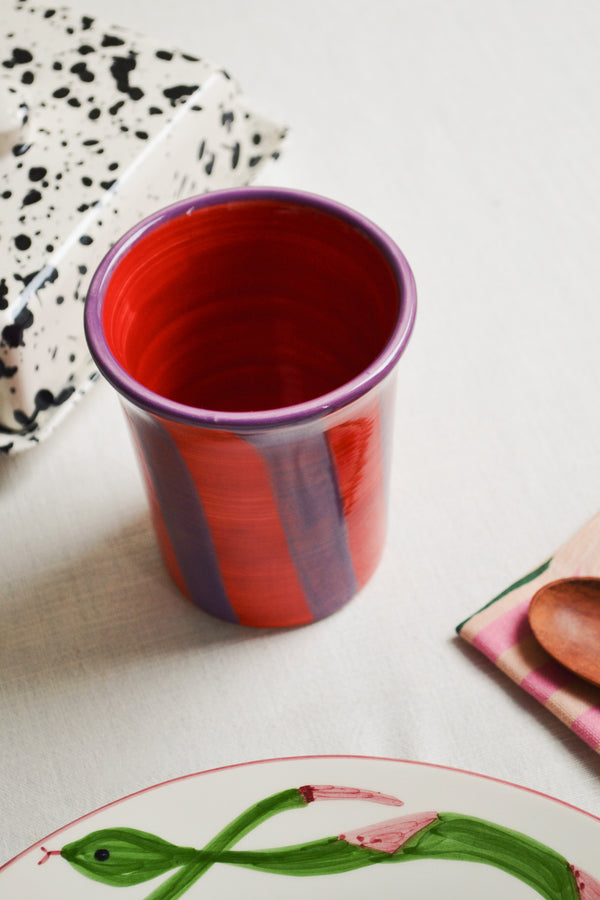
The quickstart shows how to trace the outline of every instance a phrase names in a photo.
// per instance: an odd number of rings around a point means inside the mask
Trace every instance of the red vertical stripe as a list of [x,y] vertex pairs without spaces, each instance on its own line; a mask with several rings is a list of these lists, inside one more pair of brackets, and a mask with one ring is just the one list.
[[386,521],[380,421],[377,397],[370,397],[367,405],[362,404],[355,417],[349,421],[333,427],[327,433],[337,469],[348,533],[348,539],[358,586],[362,587],[373,573],[380,559],[385,538]]

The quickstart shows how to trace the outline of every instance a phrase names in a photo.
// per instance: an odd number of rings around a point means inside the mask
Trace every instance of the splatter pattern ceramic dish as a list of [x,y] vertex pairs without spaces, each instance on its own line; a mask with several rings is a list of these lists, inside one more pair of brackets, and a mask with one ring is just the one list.
[[600,897],[599,820],[557,800],[503,782],[447,768],[395,760],[351,757],[317,757],[269,761],[232,767],[169,781],[101,809],[48,836],[0,870],[0,889],[5,897],[90,900],[122,896],[116,887],[126,887],[125,896],[139,900],[174,900],[179,897],[240,898],[314,898],[318,900],[357,900],[366,896],[426,898],[441,896],[467,900],[544,897],[548,900],[596,900]]
[[115,239],[142,217],[176,199],[216,189],[248,184],[276,152],[282,138],[282,128],[251,111],[229,74],[215,64],[66,8],[41,8],[26,0],[11,0],[3,5],[1,27],[5,37],[0,54],[0,100],[4,114],[0,125],[0,221],[0,450],[7,452],[29,448],[48,434],[96,376],[83,336],[83,302],[91,274]]

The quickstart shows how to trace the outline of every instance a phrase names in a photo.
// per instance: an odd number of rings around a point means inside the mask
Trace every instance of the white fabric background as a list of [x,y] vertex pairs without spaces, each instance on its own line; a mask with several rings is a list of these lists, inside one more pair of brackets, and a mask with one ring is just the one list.
[[76,0],[70,5],[222,63],[238,78],[253,103],[292,128],[283,157],[260,181],[321,192],[358,209],[390,232],[413,266],[419,292],[418,323],[399,374],[389,539],[383,564],[360,596],[336,616],[310,627],[277,633],[247,630],[209,619],[179,596],[158,560],[139,476],[116,395],[102,382],[47,442],[22,456],[0,460],[0,812],[0,864],[52,830],[104,803],[164,779],[244,760],[306,754],[368,754],[439,763],[499,777],[551,794],[600,815],[600,758],[453,633],[455,625],[544,559],[596,512],[600,501],[599,217],[600,181],[600,6],[587,0],[388,0],[227,0],[180,0],[176,5],[146,0]]

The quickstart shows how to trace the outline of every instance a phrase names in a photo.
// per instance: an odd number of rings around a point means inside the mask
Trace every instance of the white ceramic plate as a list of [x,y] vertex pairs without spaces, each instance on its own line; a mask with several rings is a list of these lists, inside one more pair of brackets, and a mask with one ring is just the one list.
[[277,900],[309,897],[313,900],[347,900],[450,897],[465,900],[521,900],[543,896],[551,900],[600,899],[600,820],[558,800],[506,783],[465,772],[420,763],[361,757],[309,757],[259,762],[210,771],[167,782],[117,801],[53,833],[0,869],[0,896],[8,898],[59,900],[173,900],[178,897]]

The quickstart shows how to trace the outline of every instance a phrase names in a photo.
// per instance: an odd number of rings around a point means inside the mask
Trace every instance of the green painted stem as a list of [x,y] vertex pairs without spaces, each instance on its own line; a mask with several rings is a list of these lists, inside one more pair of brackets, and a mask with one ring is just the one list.
[[547,900],[579,900],[579,893],[572,870],[567,860],[557,852],[527,836],[486,821],[453,813],[439,813],[437,821],[405,844],[398,853],[400,862],[426,858],[457,860],[482,863],[499,868],[530,886]]
[[306,876],[332,874],[349,871],[369,865],[412,861],[420,859],[459,860],[485,864],[498,868],[525,883],[547,900],[579,900],[579,894],[571,868],[566,859],[555,851],[525,835],[479,819],[452,813],[440,813],[435,821],[410,839],[393,854],[358,846],[335,837],[309,843],[260,851],[224,851],[218,857],[212,856],[210,861],[241,866],[271,873],[295,876]]
[[307,802],[298,789],[292,788],[268,797],[250,807],[231,822],[197,853],[195,860],[184,866],[148,896],[145,900],[176,900],[184,894],[218,859],[220,855],[256,827],[269,818],[284,811],[306,806]]

